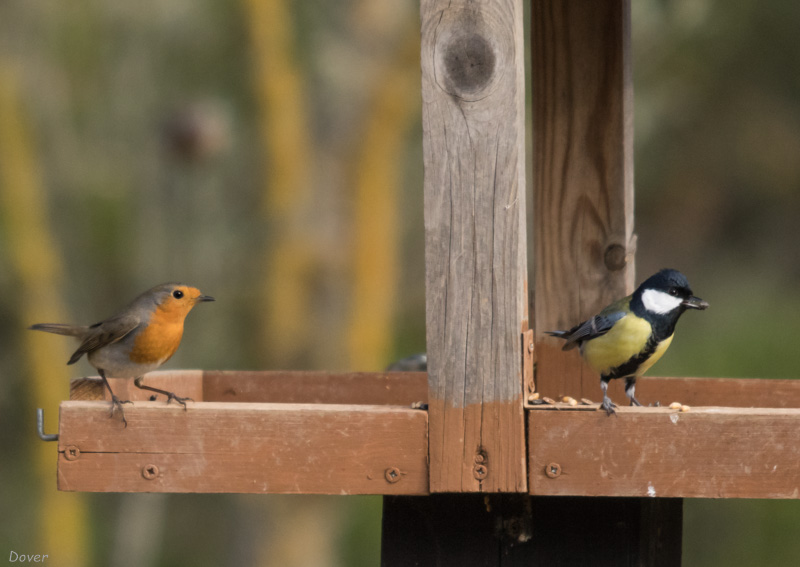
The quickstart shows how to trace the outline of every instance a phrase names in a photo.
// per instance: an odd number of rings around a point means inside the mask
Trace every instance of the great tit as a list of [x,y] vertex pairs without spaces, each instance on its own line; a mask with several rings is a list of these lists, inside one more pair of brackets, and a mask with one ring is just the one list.
[[612,303],[595,316],[566,331],[552,331],[547,334],[567,340],[562,350],[569,350],[577,346],[590,367],[600,374],[603,399],[601,406],[611,416],[616,406],[606,394],[610,379],[625,378],[625,391],[633,406],[642,406],[634,396],[636,378],[645,372],[660,359],[671,343],[676,323],[686,309],[704,310],[710,305],[694,295],[685,276],[674,269],[663,269],[643,282],[631,295]]

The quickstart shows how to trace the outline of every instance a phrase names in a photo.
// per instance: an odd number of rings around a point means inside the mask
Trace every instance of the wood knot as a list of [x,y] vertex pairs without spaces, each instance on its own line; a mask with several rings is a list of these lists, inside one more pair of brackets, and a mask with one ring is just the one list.
[[606,249],[604,255],[604,264],[609,271],[618,271],[623,269],[627,265],[626,251],[625,247],[619,244],[611,244]]
[[435,79],[438,86],[453,97],[472,102],[485,98],[493,92],[507,67],[513,66],[514,57],[513,28],[492,5],[478,8],[471,6],[445,10],[437,21],[432,38],[424,32],[423,45],[433,40],[433,60]]
[[446,90],[471,94],[480,91],[490,80],[494,72],[496,62],[496,58],[491,45],[485,38],[475,32],[463,35],[460,34],[452,37],[450,42],[444,48],[444,61],[445,81],[450,87]]

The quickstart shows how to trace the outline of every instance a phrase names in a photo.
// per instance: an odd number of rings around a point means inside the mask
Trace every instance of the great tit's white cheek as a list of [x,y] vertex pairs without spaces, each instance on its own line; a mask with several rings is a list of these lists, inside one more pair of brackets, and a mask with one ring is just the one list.
[[676,297],[662,291],[653,289],[646,289],[642,295],[642,301],[644,306],[648,311],[659,314],[665,314],[677,308],[681,305],[682,301],[681,297]]

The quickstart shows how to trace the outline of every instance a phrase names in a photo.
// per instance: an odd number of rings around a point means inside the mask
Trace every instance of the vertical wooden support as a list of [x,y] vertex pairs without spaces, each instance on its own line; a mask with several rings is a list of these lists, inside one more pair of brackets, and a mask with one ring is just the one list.
[[507,494],[479,495],[438,494],[424,497],[387,496],[384,500],[382,566],[459,567],[466,565],[487,567],[544,566],[550,567],[571,566],[613,567],[624,566],[673,567],[681,564],[681,507],[672,505],[675,499],[528,497]]
[[[568,328],[633,290],[635,239],[633,232],[632,89],[630,37],[630,0],[560,2],[556,0],[532,0],[532,64],[534,151],[534,322],[537,389],[546,395],[600,398],[599,377],[584,365],[574,351],[561,352],[562,342],[545,336],[543,331]],[[553,500],[543,497],[532,498],[532,510],[550,507],[547,519],[533,514],[533,551],[529,557],[542,557],[542,564],[643,565],[679,565],[681,555],[682,499],[592,498],[566,497]],[[600,541],[580,537],[585,534],[595,533],[599,525],[614,526]]]
[[562,341],[545,336],[543,331],[569,328],[633,289],[634,275],[632,124],[633,119],[630,38],[630,0],[560,2],[556,0],[534,0],[532,4],[532,41],[534,224],[535,266],[534,322],[537,389],[547,396],[600,397],[599,377],[584,366],[575,351],[561,352]]
[[527,328],[524,170],[524,56],[521,0],[421,0],[422,44],[421,50],[424,140],[427,319],[427,348],[429,364],[430,486],[432,492],[521,492],[526,488],[520,333]]

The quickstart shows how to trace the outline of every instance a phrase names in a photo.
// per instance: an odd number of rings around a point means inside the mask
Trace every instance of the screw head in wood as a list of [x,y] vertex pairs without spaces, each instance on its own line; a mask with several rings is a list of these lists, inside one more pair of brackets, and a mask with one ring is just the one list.
[[146,464],[142,469],[142,475],[144,479],[149,480],[153,480],[158,476],[159,470],[157,466],[152,464]]
[[80,449],[76,446],[72,445],[65,448],[64,455],[66,460],[73,461],[77,460],[80,456]]
[[488,468],[483,464],[476,464],[473,469],[473,473],[474,477],[478,480],[484,480],[488,475]]
[[400,470],[396,467],[391,467],[386,469],[384,475],[387,482],[391,483],[395,483],[401,480],[401,474]]
[[561,466],[557,463],[549,463],[545,468],[545,474],[550,478],[556,478],[560,476],[562,472]]

